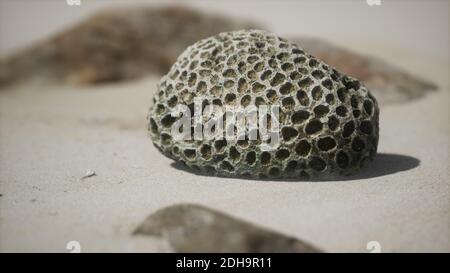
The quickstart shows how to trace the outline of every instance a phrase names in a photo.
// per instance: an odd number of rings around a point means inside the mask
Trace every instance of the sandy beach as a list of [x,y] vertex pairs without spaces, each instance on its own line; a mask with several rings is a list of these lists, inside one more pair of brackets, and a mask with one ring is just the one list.
[[[330,22],[335,21],[338,30],[334,31],[324,24],[308,24],[323,8],[318,4],[303,4],[307,12],[294,21],[295,3],[286,1],[291,4],[283,6],[273,21],[266,23],[281,34],[295,35],[299,25],[305,28],[301,34],[315,34],[348,49],[378,57],[436,84],[437,90],[419,99],[408,102],[380,105],[380,135],[377,158],[363,173],[337,181],[313,182],[264,181],[201,176],[185,170],[163,155],[154,147],[146,129],[146,118],[159,77],[151,76],[135,81],[94,86],[56,85],[32,83],[0,89],[0,252],[70,252],[66,247],[69,241],[79,241],[82,252],[168,252],[173,251],[165,240],[146,236],[134,236],[133,232],[152,213],[167,206],[183,203],[203,205],[255,224],[308,242],[326,252],[368,252],[367,243],[373,241],[379,242],[382,252],[450,252],[450,246],[450,93],[450,61],[448,53],[448,11],[442,10],[439,5],[431,6],[428,15],[438,11],[436,25],[430,20],[417,21],[428,4],[414,3],[408,12],[403,12],[403,0],[387,4],[379,11],[366,9],[365,3],[353,6],[359,13],[347,11],[351,3],[336,7],[331,4],[326,13]],[[13,20],[11,12],[2,18],[4,42],[0,44],[1,53],[29,44],[47,29],[46,35],[56,30],[57,17],[44,21],[52,27],[35,24],[35,31],[20,31],[27,24],[17,26],[19,35],[5,31],[7,20]],[[239,15],[249,14],[254,2],[248,1],[238,10],[224,1],[209,8]],[[340,20],[335,10],[368,19],[353,29],[351,21]],[[260,13],[253,12],[250,18],[264,20],[278,3],[265,3]],[[89,9],[87,2],[79,11],[70,10],[68,22],[75,22],[83,9]],[[443,28],[437,28],[443,18],[447,18],[446,37],[440,36]],[[408,27],[415,31],[402,31],[399,15]],[[377,23],[382,10],[386,16],[383,22]],[[99,0],[94,8],[104,8]],[[204,3],[200,1],[192,4],[199,7]],[[59,7],[55,10],[64,11],[67,7]],[[17,4],[16,11],[24,7]]]
[[[398,55],[398,61],[406,66],[421,63],[420,69],[427,72],[426,76],[440,86],[439,91],[413,102],[381,107],[381,130],[379,152],[376,160],[365,173],[344,181],[322,182],[274,182],[198,176],[178,168],[154,148],[146,132],[145,118],[158,78],[152,77],[131,83],[94,87],[32,86],[6,90],[0,93],[0,171],[1,195],[0,247],[2,251],[47,251],[66,252],[66,244],[73,240],[79,241],[83,251],[165,251],[168,247],[156,239],[131,236],[132,231],[151,213],[165,206],[180,203],[194,203],[208,206],[261,225],[308,241],[327,251],[350,252],[366,252],[366,243],[373,240],[380,242],[383,251],[450,251],[450,225],[449,108],[448,63],[436,68],[436,62]],[[87,170],[93,170],[97,175],[82,180]]]

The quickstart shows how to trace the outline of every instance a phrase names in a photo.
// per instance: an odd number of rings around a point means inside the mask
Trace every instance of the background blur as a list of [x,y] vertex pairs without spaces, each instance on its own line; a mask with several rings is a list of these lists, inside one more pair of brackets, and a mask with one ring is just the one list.
[[283,36],[304,35],[326,38],[350,47],[361,40],[369,40],[382,46],[383,42],[388,42],[397,48],[417,50],[438,58],[449,58],[449,25],[449,0],[432,0],[428,1],[414,0],[381,0],[381,5],[369,6],[365,0],[319,0],[315,1],[287,0],[280,1],[262,0],[198,0],[194,1],[182,0],[150,0],[146,1],[124,0],[81,0],[81,6],[69,6],[65,0],[43,0],[39,1],[23,0],[0,0],[0,54],[4,54],[18,47],[22,47],[36,40],[44,38],[104,8],[136,4],[162,5],[177,4],[194,7],[207,12],[216,13],[250,19],[263,23],[270,29]]

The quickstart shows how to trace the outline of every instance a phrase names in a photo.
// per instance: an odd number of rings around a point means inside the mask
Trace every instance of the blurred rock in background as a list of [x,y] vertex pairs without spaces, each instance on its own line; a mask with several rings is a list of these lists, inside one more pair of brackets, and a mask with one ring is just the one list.
[[365,83],[374,94],[379,103],[392,103],[408,101],[414,99],[420,98],[426,94],[437,89],[437,85],[412,75],[382,60],[372,57],[362,55],[334,45],[325,41],[313,38],[299,37],[290,40],[295,42],[306,51],[338,69],[345,74],[352,76],[359,79]]
[[321,252],[320,250],[309,244],[292,237],[287,236],[252,224],[235,218],[209,208],[198,205],[186,204],[180,204],[163,208],[148,217],[137,229],[133,235],[148,236],[155,236],[167,241],[174,252],[236,252],[241,253],[288,252]]
[[[202,13],[189,8],[173,6],[160,8],[144,7],[110,10],[99,13],[75,26],[33,46],[8,57],[0,62],[0,86],[29,81],[35,81],[91,85],[101,83],[119,82],[138,78],[151,74],[161,75],[165,74],[181,52],[188,46],[203,38],[223,32],[240,29],[261,28],[261,24]],[[414,76],[379,59],[358,54],[319,39],[300,37],[293,37],[292,40],[312,54],[346,74],[353,76],[365,83],[381,104],[403,102],[418,98],[437,88],[434,84]]]
[[22,50],[2,61],[0,68],[0,85],[32,79],[47,81],[67,82],[79,84],[94,84],[106,82],[115,82],[138,78],[151,73],[163,74],[167,72],[178,56],[185,48],[199,40],[221,32],[247,28],[254,28],[258,26],[249,22],[232,20],[224,17],[204,14],[187,8],[174,6],[161,8],[141,7],[108,10],[97,14],[70,29],[62,32],[50,39],[41,42],[30,48]]

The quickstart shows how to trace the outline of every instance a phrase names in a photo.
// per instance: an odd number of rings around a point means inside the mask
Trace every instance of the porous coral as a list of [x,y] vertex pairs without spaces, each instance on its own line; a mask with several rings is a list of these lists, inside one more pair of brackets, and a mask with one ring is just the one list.
[[[148,116],[149,130],[155,146],[165,155],[183,163],[196,171],[223,176],[240,176],[256,178],[327,178],[356,173],[374,159],[377,150],[379,109],[376,100],[358,80],[342,74],[333,68],[305,52],[302,48],[269,32],[257,30],[243,30],[224,33],[202,40],[187,48],[179,57],[168,73],[161,80]],[[200,99],[203,107],[210,105],[221,107],[229,105],[255,106],[267,105],[280,107],[280,112],[278,117],[280,141],[278,146],[271,150],[261,149],[266,140],[226,139],[220,135],[210,139],[178,139],[172,135],[172,125],[183,116],[174,114],[174,109],[181,105],[187,106],[193,114],[195,99]],[[194,131],[194,118],[191,114],[190,119],[192,126],[190,131]]]

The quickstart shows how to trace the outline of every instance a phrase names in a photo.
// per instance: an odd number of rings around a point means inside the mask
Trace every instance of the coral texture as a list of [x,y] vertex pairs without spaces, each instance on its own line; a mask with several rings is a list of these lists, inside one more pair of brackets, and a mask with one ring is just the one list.
[[[347,76],[312,56],[296,45],[271,33],[258,30],[242,30],[224,33],[202,40],[187,48],[179,57],[168,73],[161,80],[148,116],[149,130],[155,146],[164,154],[198,171],[215,175],[260,178],[327,178],[356,173],[374,159],[377,150],[379,109],[376,100],[358,80]],[[194,131],[195,121],[194,100],[202,100],[202,107],[214,105],[220,108],[239,105],[244,107],[268,105],[280,107],[278,117],[270,116],[271,125],[276,117],[279,124],[279,145],[273,150],[262,149],[262,144],[271,140],[231,139],[218,135],[210,139],[175,139],[172,133],[173,124],[183,117],[174,114],[174,109],[181,105],[187,106],[191,113],[191,131]]]

